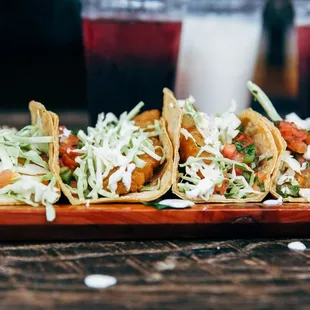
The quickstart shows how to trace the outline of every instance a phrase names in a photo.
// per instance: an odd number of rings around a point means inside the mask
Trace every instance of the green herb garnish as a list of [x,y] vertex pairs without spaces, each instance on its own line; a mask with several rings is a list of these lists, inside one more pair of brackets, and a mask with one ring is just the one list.
[[263,182],[260,182],[257,184],[261,192],[264,192],[265,191],[265,187]]
[[241,153],[244,149],[243,145],[240,143],[236,141],[235,143],[234,141],[234,145],[235,145],[238,152]]
[[244,131],[244,126],[241,124],[237,129],[238,131],[243,133]]
[[255,146],[253,143],[252,145],[250,145],[246,147],[245,146],[244,153],[245,151],[245,156],[243,160],[243,162],[249,164],[247,163],[252,163],[255,159],[256,155],[256,151]]
[[243,175],[247,182],[249,183],[251,178],[251,174],[249,172],[245,171],[243,171]]
[[288,195],[288,193],[284,193],[281,188],[281,187],[282,186],[278,187],[278,191],[284,198],[291,197],[299,197],[300,186],[298,185],[285,185],[289,188],[290,192]]

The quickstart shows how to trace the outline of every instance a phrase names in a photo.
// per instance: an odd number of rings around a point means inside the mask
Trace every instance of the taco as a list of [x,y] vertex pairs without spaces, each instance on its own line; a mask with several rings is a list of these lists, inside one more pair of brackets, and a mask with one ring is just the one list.
[[59,126],[57,117],[54,121],[54,129],[59,136],[55,152],[57,159],[53,164],[53,170],[56,174],[63,192],[73,205],[89,203],[122,202],[135,202],[155,200],[168,191],[171,185],[173,150],[166,129],[166,125],[164,119],[160,117],[160,112],[155,109],[138,114],[144,105],[141,101],[132,111],[123,113],[118,119],[113,113],[100,113],[96,126],[87,128],[87,132],[80,130],[76,132],[69,130],[63,126]]
[[261,201],[269,191],[271,175],[276,166],[277,156],[277,149],[274,138],[265,123],[263,116],[250,109],[245,110],[239,116],[235,115],[232,109],[222,115],[210,116],[197,110],[192,97],[185,100],[177,100],[169,89],[164,89],[164,100],[163,115],[167,123],[168,132],[172,141],[174,148],[173,186],[172,189],[175,194],[184,199],[188,199],[198,203],[207,202],[240,202]]
[[305,202],[310,201],[310,119],[302,120],[294,113],[287,115],[284,120],[276,111],[267,95],[256,85],[252,82],[248,82],[248,87],[252,94],[265,110],[272,122],[268,121],[268,125],[273,135],[277,145],[279,155],[276,167],[271,182],[271,194],[277,198],[282,197],[283,201],[292,202]]
[[60,191],[56,183],[56,176],[50,172],[50,167],[53,161],[54,146],[53,125],[51,116],[41,103],[31,101],[29,107],[32,121],[32,125],[29,125],[18,131],[13,128],[4,128],[0,129],[0,205],[14,205],[27,204],[35,207],[41,204],[46,207],[46,214],[47,220],[52,221],[55,217],[55,211],[52,205],[60,198]]

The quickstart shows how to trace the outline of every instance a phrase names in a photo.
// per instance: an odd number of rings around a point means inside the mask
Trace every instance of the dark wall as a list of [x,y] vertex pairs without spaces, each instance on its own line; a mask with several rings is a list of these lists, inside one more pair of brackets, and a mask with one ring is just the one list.
[[11,0],[1,2],[0,19],[0,36],[1,40],[0,57],[0,95],[1,109],[16,108],[25,108],[30,99],[34,99],[45,104],[50,108],[58,108],[71,109],[84,108],[86,104],[85,73],[82,44],[80,17],[80,5],[78,0]]

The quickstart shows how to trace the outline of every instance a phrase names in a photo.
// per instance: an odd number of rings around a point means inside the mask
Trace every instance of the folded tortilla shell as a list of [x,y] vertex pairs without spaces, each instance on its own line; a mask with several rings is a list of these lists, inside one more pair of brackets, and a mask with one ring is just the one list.
[[[229,198],[225,199],[219,199],[215,197],[211,197],[207,202],[227,203],[250,202],[260,202],[269,192],[271,184],[271,176],[276,167],[278,160],[278,151],[275,140],[270,129],[266,124],[267,119],[260,114],[251,109],[247,109],[238,116],[245,129],[245,133],[249,135],[254,141],[258,155],[267,153],[273,156],[269,161],[264,160],[263,166],[261,167],[266,176],[266,180],[264,181],[265,191],[256,195],[253,194],[251,197],[242,199],[233,199]],[[168,132],[174,148],[174,160],[172,176],[173,180],[172,191],[178,196],[183,199],[189,199],[186,194],[179,191],[178,186],[178,170],[180,158],[179,153],[181,128],[182,124],[183,113],[181,108],[178,104],[173,92],[166,88],[163,90],[164,94],[163,115],[167,123]],[[200,199],[194,199],[193,201],[197,203],[204,203],[207,201]]]
[[[29,104],[29,108],[31,116],[31,121],[32,125],[36,125],[38,120],[38,115],[39,115],[43,129],[44,133],[48,136],[53,136],[53,141],[54,139],[53,132],[54,134],[53,126],[53,122],[50,114],[46,109],[41,103],[35,101],[31,101]],[[0,205],[25,205],[25,203],[16,201],[13,199],[3,197],[1,198],[0,199]],[[50,143],[49,146],[49,160],[48,164],[51,171],[51,167],[54,160],[54,143]],[[58,187],[58,184],[56,184],[56,187]]]
[[[279,198],[280,196],[281,195],[276,192],[276,186],[277,176],[280,170],[281,166],[281,159],[283,154],[287,147],[287,145],[280,132],[276,126],[273,123],[266,119],[266,121],[268,124],[269,128],[272,133],[277,146],[278,152],[278,159],[276,165],[276,167],[272,175],[270,192],[275,198]],[[283,199],[284,202],[308,202],[306,198],[301,198],[288,197]]]
[[[56,143],[55,144],[55,154],[52,167],[52,170],[56,175],[62,191],[68,199],[72,205],[78,205],[88,203],[92,204],[103,203],[112,203],[127,202],[131,203],[138,202],[146,202],[158,199],[163,195],[170,189],[172,180],[173,153],[173,149],[166,129],[166,125],[165,121],[162,117],[160,121],[161,125],[162,131],[159,137],[163,147],[166,155],[166,159],[165,163],[161,168],[159,172],[153,178],[150,183],[153,184],[157,184],[158,177],[161,180],[159,189],[152,191],[146,191],[122,195],[116,198],[107,198],[103,197],[96,199],[87,199],[81,200],[78,198],[74,197],[60,177],[59,154],[59,143],[58,138]],[[54,113],[53,118],[53,125],[54,131],[58,137],[59,119]]]

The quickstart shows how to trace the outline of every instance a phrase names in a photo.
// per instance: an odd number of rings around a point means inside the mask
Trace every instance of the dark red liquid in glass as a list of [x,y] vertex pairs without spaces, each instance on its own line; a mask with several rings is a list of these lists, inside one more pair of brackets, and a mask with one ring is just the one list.
[[111,20],[103,19],[92,20],[83,18],[84,44],[88,78],[88,99],[90,118],[92,125],[96,122],[98,113],[111,111],[119,116],[124,110],[129,110],[140,101],[144,101],[147,109],[157,108],[161,110],[162,102],[162,90],[165,86],[174,89],[176,67],[179,48],[181,29],[181,22]]
[[310,25],[304,26],[298,26],[298,45],[299,67],[299,99],[302,110],[302,117],[310,116]]

